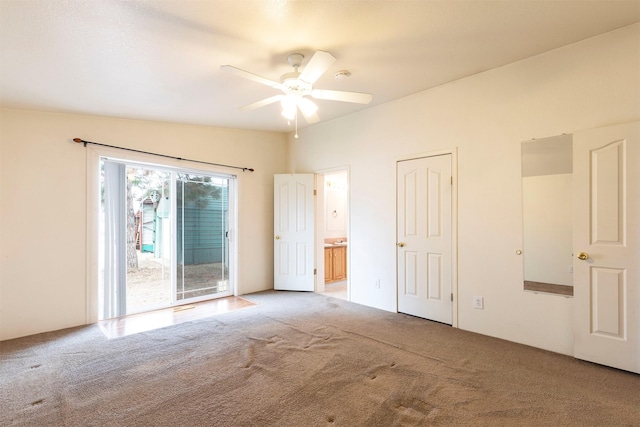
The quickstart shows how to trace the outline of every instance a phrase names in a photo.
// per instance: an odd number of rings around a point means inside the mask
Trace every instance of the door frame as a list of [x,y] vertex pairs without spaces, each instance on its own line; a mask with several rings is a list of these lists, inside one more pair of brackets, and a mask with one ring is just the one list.
[[[452,188],[451,199],[452,203],[451,210],[452,255],[451,276],[451,291],[453,295],[452,308],[452,327],[458,327],[458,257],[458,166],[457,147],[452,148],[432,151],[412,154],[398,157],[394,160],[395,201],[396,210],[395,241],[398,242],[397,230],[398,226],[398,220],[397,216],[398,206],[398,197],[397,190],[398,186],[397,177],[398,162],[420,159],[420,158],[433,157],[445,155],[451,155],[451,162]],[[395,307],[397,313],[398,311],[398,273],[399,269],[396,256],[396,262],[395,274],[396,278]]]
[[85,297],[86,303],[85,324],[97,323],[99,316],[98,296],[99,252],[99,238],[100,186],[100,157],[110,157],[125,162],[130,161],[134,163],[163,166],[204,173],[225,174],[235,178],[235,196],[229,208],[233,213],[235,229],[229,229],[229,241],[234,243],[229,247],[229,257],[236,260],[229,265],[229,277],[234,277],[234,281],[231,285],[234,297],[239,295],[238,287],[240,282],[238,253],[239,241],[238,237],[239,217],[239,202],[241,187],[242,175],[230,168],[208,166],[184,160],[161,158],[151,154],[137,153],[115,148],[95,146],[86,146],[86,180],[87,184],[86,193],[86,264]]
[[325,291],[324,274],[324,226],[325,222],[324,207],[324,175],[341,172],[346,172],[347,178],[347,185],[346,208],[347,215],[346,219],[347,235],[347,300],[351,301],[351,271],[351,258],[350,254],[351,248],[351,215],[350,202],[351,196],[350,177],[351,173],[349,165],[321,169],[314,171],[315,177],[316,195],[315,200],[316,204],[315,229],[315,245],[316,249],[315,258],[316,272],[314,293],[320,293]]

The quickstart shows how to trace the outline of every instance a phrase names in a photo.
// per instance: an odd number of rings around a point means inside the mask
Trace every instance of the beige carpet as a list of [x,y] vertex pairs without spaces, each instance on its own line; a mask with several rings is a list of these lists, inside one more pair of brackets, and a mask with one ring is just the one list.
[[405,315],[390,313],[311,293],[268,292],[244,296],[259,304],[251,308],[108,341],[95,325],[0,342],[0,426],[40,426],[454,426],[628,426],[640,424],[640,376],[567,357],[471,333]]

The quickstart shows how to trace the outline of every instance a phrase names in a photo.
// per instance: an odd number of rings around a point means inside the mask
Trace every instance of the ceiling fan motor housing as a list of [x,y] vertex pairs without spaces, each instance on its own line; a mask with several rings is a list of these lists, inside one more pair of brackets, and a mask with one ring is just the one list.
[[312,87],[310,83],[305,82],[299,78],[300,74],[299,72],[292,72],[281,75],[281,79],[282,89],[286,95],[296,95],[303,96],[311,93]]

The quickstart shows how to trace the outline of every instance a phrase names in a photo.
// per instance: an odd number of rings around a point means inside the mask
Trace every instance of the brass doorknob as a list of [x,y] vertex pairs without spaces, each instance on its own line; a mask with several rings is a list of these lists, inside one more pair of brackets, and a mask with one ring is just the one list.
[[397,243],[397,246],[400,247],[404,247],[405,245],[405,243],[404,242],[401,242]]
[[280,238],[279,234],[278,236],[277,234],[275,237],[276,240],[279,240]]
[[584,252],[580,252],[577,256],[577,258],[581,260],[585,260],[589,258],[589,257],[588,253]]

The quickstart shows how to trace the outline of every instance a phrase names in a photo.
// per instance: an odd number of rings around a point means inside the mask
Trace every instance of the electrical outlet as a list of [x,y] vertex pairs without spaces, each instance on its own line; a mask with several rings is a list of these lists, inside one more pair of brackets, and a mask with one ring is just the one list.
[[376,289],[380,289],[380,279],[377,279],[375,282],[375,287]]
[[476,309],[483,309],[484,307],[484,300],[482,296],[474,296],[473,299],[473,307]]

